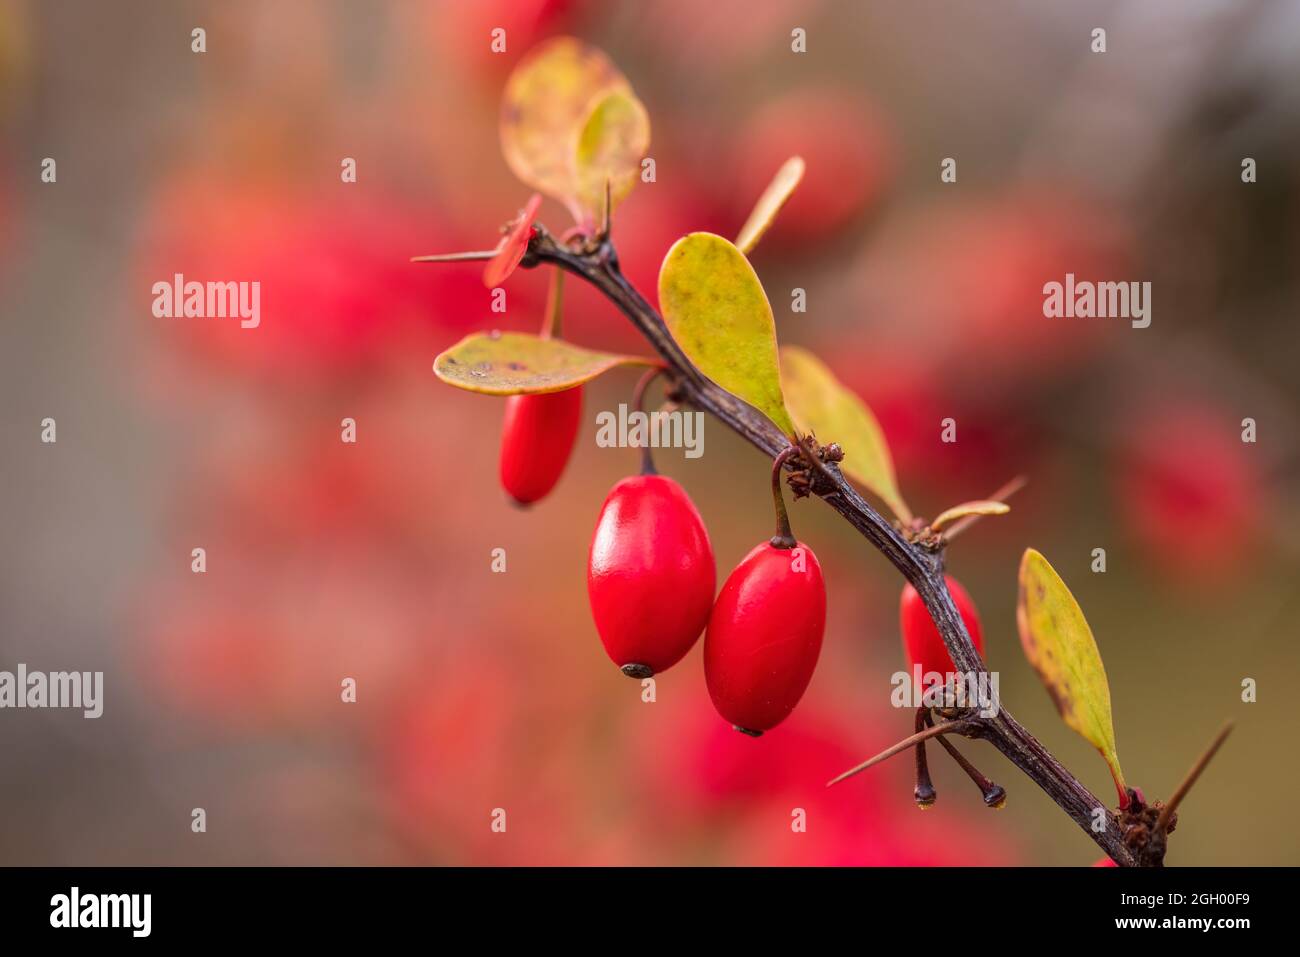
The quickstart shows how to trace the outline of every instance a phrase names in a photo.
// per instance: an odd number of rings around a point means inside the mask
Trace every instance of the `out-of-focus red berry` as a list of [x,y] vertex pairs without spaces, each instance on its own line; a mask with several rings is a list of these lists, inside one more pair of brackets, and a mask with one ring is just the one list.
[[1149,566],[1166,574],[1207,584],[1219,584],[1242,568],[1267,508],[1257,445],[1241,441],[1242,426],[1225,413],[1197,400],[1176,403],[1163,398],[1131,403],[1129,417],[1119,436],[1115,491],[1127,530],[1147,556]]
[[[368,195],[326,204],[290,189],[242,185],[227,179],[199,176],[177,180],[162,191],[147,214],[135,270],[143,291],[180,273],[186,282],[259,282],[261,319],[255,328],[242,328],[239,318],[157,318],[158,335],[226,370],[250,374],[291,389],[372,366],[390,350],[436,346],[438,328],[459,330],[480,322],[487,295],[473,269],[409,263],[410,257],[430,250],[458,248],[458,240],[439,227],[437,215]],[[151,300],[141,297],[139,308],[147,316]]]
[[[911,584],[904,584],[900,600],[900,625],[906,656],[910,666],[920,665],[923,675],[931,673],[948,674],[954,672],[956,668],[939,632],[925,605]],[[981,625],[974,602],[961,584],[952,577],[944,575],[949,591],[977,651],[984,656],[984,643]]]
[[861,312],[883,318],[862,332],[888,352],[918,352],[949,381],[978,387],[986,397],[1004,394],[1022,398],[1026,384],[1051,380],[1129,334],[1128,319],[1047,318],[1043,313],[1045,283],[1064,282],[1068,272],[1081,282],[1123,278],[1126,238],[1122,228],[1078,198],[1026,187],[1010,193],[965,200],[944,200],[907,214],[885,226],[863,260],[860,275]]
[[[583,12],[587,0],[475,0],[471,2],[452,1],[433,5],[428,26],[449,59],[486,80],[504,75],[533,47],[545,37],[562,31]],[[493,36],[498,28],[505,33]],[[503,51],[498,48],[502,41],[505,46]]]
[[519,505],[531,504],[545,497],[556,485],[570,458],[581,423],[583,387],[576,387],[552,393],[509,396],[507,400],[502,436],[499,473],[503,488]]
[[764,238],[763,244],[804,244],[832,237],[877,201],[891,176],[893,164],[891,135],[872,104],[835,89],[809,89],[790,94],[761,108],[737,139],[733,193],[738,225],[743,220],[779,168],[791,155],[802,155],[808,165],[803,179]]

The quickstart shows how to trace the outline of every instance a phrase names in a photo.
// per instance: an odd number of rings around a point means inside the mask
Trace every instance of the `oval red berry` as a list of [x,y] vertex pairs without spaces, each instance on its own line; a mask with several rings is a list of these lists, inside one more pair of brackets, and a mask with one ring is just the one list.
[[[916,590],[907,583],[902,590],[900,602],[900,624],[906,655],[910,666],[920,665],[923,675],[930,673],[948,674],[955,672],[956,668],[930,615]],[[944,576],[948,589],[978,652],[983,656],[984,646],[981,624],[973,601],[962,585],[951,576]]]
[[753,734],[771,730],[790,714],[808,687],[820,653],[826,620],[826,592],[820,565],[811,549],[800,543],[793,549],[779,549],[766,542],[752,550],[728,577],[715,603],[705,638],[705,675],[710,694],[718,712],[740,730]]
[[707,624],[713,600],[716,573],[713,552],[702,519],[684,489],[669,477],[651,475],[627,478],[615,485],[605,500],[595,530],[589,554],[588,589],[594,621],[609,658],[633,678],[666,671],[690,650]]
[[549,493],[558,481],[570,457],[580,426],[582,402],[582,386],[553,393],[517,395],[508,397],[503,427],[499,473],[503,488],[519,504],[532,504]]

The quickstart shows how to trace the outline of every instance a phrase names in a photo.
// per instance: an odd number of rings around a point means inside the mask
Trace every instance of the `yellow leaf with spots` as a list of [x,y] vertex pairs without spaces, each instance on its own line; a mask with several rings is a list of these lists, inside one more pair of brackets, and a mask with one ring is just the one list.
[[720,387],[759,410],[791,438],[795,431],[782,392],[775,327],[771,306],[751,264],[735,245],[720,236],[704,232],[688,234],[671,247],[661,267],[658,286],[660,307],[667,326],[680,348],[697,368]]
[[1079,605],[1065,584],[1044,556],[1034,549],[1026,549],[1020,566],[1017,623],[1025,654],[1045,685],[1064,721],[1100,751],[1110,769],[1123,807],[1129,803],[1116,749],[1107,676],[1094,637]]
[[800,347],[787,346],[780,349],[782,384],[790,412],[797,426],[805,432],[812,432],[822,443],[835,442],[841,446],[845,457],[840,467],[844,473],[884,501],[900,520],[908,522],[913,516],[898,490],[892,457],[882,429],[868,406],[834,376],[833,372],[812,353]]
[[[649,124],[633,116],[639,107],[642,120],[645,114],[627,79],[600,50],[572,37],[558,37],[540,44],[522,59],[509,76],[502,98],[499,125],[502,152],[512,172],[524,183],[566,205],[581,224],[594,211],[580,200],[583,190],[579,168],[580,142],[585,141],[589,156],[611,157],[648,147]],[[600,107],[613,92],[625,95],[629,101]],[[593,209],[603,209],[603,176],[599,202]],[[597,118],[595,129],[585,136],[594,114]],[[630,135],[632,143],[617,141],[616,136]]]
[[477,333],[467,337],[437,357],[433,367],[438,378],[451,385],[469,391],[494,395],[507,395],[557,392],[580,385],[613,368],[623,365],[656,365],[651,359],[591,351],[560,340],[518,333]]

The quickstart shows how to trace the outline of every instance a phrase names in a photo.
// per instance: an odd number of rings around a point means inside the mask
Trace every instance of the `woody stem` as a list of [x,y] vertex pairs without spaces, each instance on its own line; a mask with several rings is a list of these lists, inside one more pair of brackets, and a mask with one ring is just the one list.
[[[531,268],[543,263],[561,267],[591,284],[628,318],[671,369],[681,401],[709,413],[771,459],[790,447],[790,439],[762,413],[712,382],[697,369],[674,340],[662,317],[622,275],[614,245],[606,237],[593,247],[578,249],[562,245],[538,224],[520,266]],[[977,677],[988,674],[947,588],[943,573],[944,543],[911,542],[865,500],[832,463],[825,463],[815,493],[865,538],[912,584],[929,612],[957,669]],[[976,715],[964,720],[962,729],[948,728],[953,732],[987,740],[1041,788],[1083,831],[1122,867],[1138,863],[1123,841],[1117,817],[1003,708],[991,716]],[[1104,826],[1098,830],[1091,825],[1099,808]]]

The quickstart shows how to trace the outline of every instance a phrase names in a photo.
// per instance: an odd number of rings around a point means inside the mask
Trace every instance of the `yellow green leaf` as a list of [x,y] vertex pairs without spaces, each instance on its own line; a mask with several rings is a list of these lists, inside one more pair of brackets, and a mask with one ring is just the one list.
[[970,516],[988,516],[1008,514],[1011,508],[1003,502],[991,500],[977,500],[960,504],[947,509],[934,519],[930,526],[932,530],[938,532],[946,526],[962,518]]
[[777,215],[801,181],[805,171],[805,162],[800,156],[793,156],[784,163],[755,205],[748,219],[742,228],[736,241],[736,246],[747,256],[771,225]]
[[794,425],[787,411],[782,393],[774,319],[769,301],[749,261],[731,242],[715,234],[700,232],[684,236],[670,248],[661,267],[658,288],[661,311],[673,337],[692,363],[713,382],[763,413],[787,435],[794,436]]
[[802,431],[814,433],[821,443],[835,442],[841,446],[845,456],[840,468],[844,473],[884,501],[901,521],[911,521],[912,514],[898,490],[891,454],[882,429],[870,409],[856,394],[841,383],[824,363],[808,350],[798,347],[781,347],[781,375],[789,410],[795,422]]
[[1121,806],[1127,806],[1128,798],[1116,750],[1107,677],[1094,637],[1079,605],[1065,584],[1044,556],[1034,549],[1026,549],[1020,566],[1017,623],[1025,654],[1045,685],[1065,723],[1097,748],[1107,762],[1116,784]]
[[650,121],[644,106],[630,91],[616,90],[605,95],[593,104],[578,137],[574,164],[577,186],[576,202],[583,216],[594,222],[603,218],[607,180],[610,186],[611,207],[617,206],[628,194],[636,183],[641,163],[650,143]]
[[499,126],[503,154],[512,172],[525,184],[572,207],[579,192],[575,162],[575,146],[595,105],[612,92],[632,93],[628,81],[603,52],[572,37],[557,37],[539,45],[520,61],[508,79],[502,98]]
[[558,392],[579,385],[615,367],[622,365],[653,365],[655,361],[644,358],[591,351],[560,340],[519,333],[473,333],[438,356],[433,367],[438,378],[449,384],[468,391],[494,395]]

